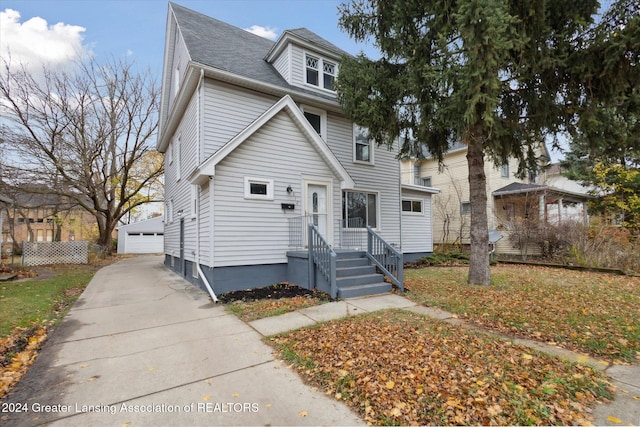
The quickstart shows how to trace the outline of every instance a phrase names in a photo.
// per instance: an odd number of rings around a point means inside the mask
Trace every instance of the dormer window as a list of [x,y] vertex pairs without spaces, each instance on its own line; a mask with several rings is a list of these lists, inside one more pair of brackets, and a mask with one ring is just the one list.
[[319,84],[319,65],[320,59],[307,55],[306,60],[306,82],[311,85],[318,86]]
[[306,72],[306,83],[323,89],[334,91],[334,84],[337,72],[337,64],[312,55],[306,54],[305,56]]
[[336,64],[331,63],[324,60],[323,65],[324,88],[330,90],[334,90],[334,83],[336,75]]

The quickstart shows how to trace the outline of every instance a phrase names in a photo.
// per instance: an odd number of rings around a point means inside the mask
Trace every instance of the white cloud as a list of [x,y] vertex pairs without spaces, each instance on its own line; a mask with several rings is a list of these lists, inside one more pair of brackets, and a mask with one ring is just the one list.
[[255,25],[251,25],[253,26],[244,29],[244,30],[254,34],[271,40],[275,40],[277,36],[277,29]]
[[82,45],[84,28],[80,26],[65,24],[61,22],[54,25],[48,25],[47,21],[39,17],[34,17],[24,22],[20,22],[21,15],[17,10],[7,9],[0,12],[0,56],[8,60],[10,54],[12,65],[21,63],[31,69],[39,69],[43,63],[55,66],[60,66],[88,52],[87,47]]

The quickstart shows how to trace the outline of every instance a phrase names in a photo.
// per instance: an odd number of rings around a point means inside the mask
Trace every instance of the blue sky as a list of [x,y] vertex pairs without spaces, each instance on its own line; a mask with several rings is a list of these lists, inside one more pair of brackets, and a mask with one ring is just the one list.
[[[28,62],[32,66],[40,68],[39,62],[44,60],[57,66],[62,66],[70,61],[78,51],[91,53],[99,59],[114,56],[118,58],[127,56],[143,69],[150,67],[157,79],[161,77],[168,0],[0,0],[0,56],[5,58],[10,50],[12,62]],[[368,56],[377,56],[376,51],[371,45],[358,44],[338,28],[338,5],[349,0],[175,0],[175,3],[241,28],[267,33],[274,39],[287,29],[305,27],[354,55],[363,50]],[[562,156],[556,150],[550,153],[554,160]]]
[[[168,1],[161,0],[0,0],[0,10],[2,17],[0,44],[0,52],[4,57],[8,45],[13,59],[45,56],[50,60],[63,61],[74,51],[80,49],[89,50],[98,57],[109,56],[121,57],[127,54],[138,66],[145,67],[149,66],[160,79]],[[177,0],[176,3],[244,29],[256,27],[270,31],[276,37],[289,28],[305,27],[354,55],[364,49],[370,54],[374,52],[370,46],[358,45],[337,27],[338,17],[337,7],[342,1],[334,0]],[[6,13],[9,8],[15,13]]]

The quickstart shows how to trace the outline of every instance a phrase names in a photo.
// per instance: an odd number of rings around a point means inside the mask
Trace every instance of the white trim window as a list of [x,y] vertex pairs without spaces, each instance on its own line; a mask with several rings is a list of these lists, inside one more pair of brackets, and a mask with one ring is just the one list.
[[338,67],[336,63],[311,54],[305,53],[305,84],[334,92],[335,90],[334,84],[337,74]]
[[271,179],[256,178],[248,177],[244,177],[244,199],[267,200],[274,200],[274,181]]
[[191,199],[191,218],[196,218],[198,214],[198,206],[199,186],[197,185],[191,185],[190,191]]
[[327,129],[327,114],[325,110],[323,110],[303,105],[301,108],[305,117],[317,133],[326,141]]
[[409,213],[418,214],[422,215],[423,211],[423,201],[419,199],[402,199],[402,213]]
[[174,223],[173,222],[174,218],[174,214],[173,210],[174,206],[173,199],[172,199],[167,202],[166,213],[166,220],[168,224]]
[[176,166],[175,164],[176,172],[176,181],[180,181],[181,177],[181,137],[179,134],[175,140],[175,160]]
[[374,164],[374,156],[373,143],[368,137],[368,132],[367,128],[354,124],[353,129],[353,161],[359,163],[370,164]]
[[509,178],[510,173],[509,170],[509,163],[504,163],[500,168],[502,178]]
[[364,228],[367,226],[374,228],[378,228],[378,193],[371,192],[351,191],[345,191],[343,194],[343,218],[345,221],[345,228]]

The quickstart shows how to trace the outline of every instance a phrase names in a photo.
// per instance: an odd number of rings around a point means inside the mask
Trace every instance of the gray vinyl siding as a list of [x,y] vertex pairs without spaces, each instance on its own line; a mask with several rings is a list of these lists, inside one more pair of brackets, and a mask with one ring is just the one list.
[[433,246],[431,212],[431,196],[418,192],[412,192],[407,190],[403,190],[403,199],[412,200],[422,200],[422,214],[406,212],[402,212],[402,253],[428,252],[433,252]]
[[[198,123],[198,98],[196,93],[189,102],[182,121],[178,127],[168,147],[168,152],[172,149],[171,145],[176,144],[176,138],[180,138],[180,161],[178,161],[178,155],[176,151],[171,163],[165,166],[165,201],[173,200],[173,222],[165,224],[165,253],[179,256],[179,237],[180,217],[177,213],[182,210],[185,223],[185,259],[193,260],[193,254],[196,250],[197,240],[197,221],[191,217],[191,185],[187,178],[197,165]],[[181,168],[178,180],[177,167]]]
[[174,42],[173,57],[170,70],[170,92],[169,94],[170,98],[169,105],[173,105],[177,91],[175,75],[177,69],[180,74],[179,85],[183,84],[189,60],[189,56],[183,39],[180,32],[177,30]]
[[204,87],[203,124],[204,149],[203,160],[209,157],[274,104],[278,100],[272,97],[263,96],[255,92],[251,92],[206,78]]
[[[327,178],[332,180],[334,214],[336,214],[336,202],[339,198],[340,187],[339,182],[305,136],[294,124],[287,112],[282,111],[244,142],[216,166],[214,216],[215,214],[214,249],[215,266],[266,264],[287,262],[289,218],[302,215],[303,203],[303,178],[310,177]],[[244,198],[244,180],[246,176],[274,180],[274,200],[256,200]],[[281,203],[295,203],[295,211],[284,211],[281,207]],[[285,192],[289,184],[293,189],[292,195]]]
[[374,165],[359,164],[353,162],[353,124],[344,117],[336,114],[328,113],[328,145],[356,183],[356,190],[379,192],[379,223],[378,228],[380,233],[388,242],[400,246],[400,214],[399,163],[395,156],[395,151],[389,151],[384,147],[374,147]]
[[200,264],[211,265],[210,262],[212,243],[213,236],[211,230],[211,207],[209,195],[209,183],[200,186],[199,199],[198,231],[199,245],[198,260]]
[[294,45],[290,45],[291,55],[291,84],[297,86],[308,87],[310,86],[305,85],[305,67],[304,60],[305,62],[304,50],[300,46]]
[[287,82],[291,82],[291,45],[289,45],[272,64],[278,72]]

